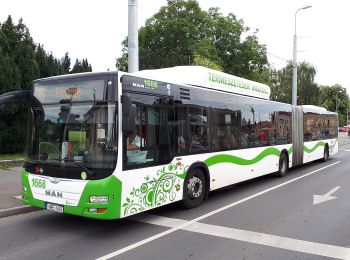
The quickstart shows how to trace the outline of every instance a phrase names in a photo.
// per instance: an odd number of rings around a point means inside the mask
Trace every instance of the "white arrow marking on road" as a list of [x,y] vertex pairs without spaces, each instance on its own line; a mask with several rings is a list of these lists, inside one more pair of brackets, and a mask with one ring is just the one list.
[[314,195],[313,198],[313,203],[314,205],[319,204],[323,202],[325,202],[336,198],[338,198],[334,196],[330,196],[339,189],[342,187],[340,186],[336,186],[336,187],[332,189],[332,190],[328,192],[324,195]]

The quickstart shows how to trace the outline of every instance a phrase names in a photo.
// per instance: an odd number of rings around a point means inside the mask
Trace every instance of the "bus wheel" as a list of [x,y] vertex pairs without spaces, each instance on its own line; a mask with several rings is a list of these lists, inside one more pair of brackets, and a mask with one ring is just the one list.
[[206,184],[205,177],[203,173],[200,169],[195,169],[188,173],[188,174],[185,179],[184,183],[183,196],[183,203],[186,208],[193,208],[201,204],[205,196],[206,188]]
[[325,145],[324,152],[323,156],[322,161],[325,162],[329,159],[329,152],[328,145]]
[[280,156],[279,162],[279,166],[277,174],[276,172],[277,177],[282,177],[286,175],[288,170],[288,159],[286,153],[282,152]]

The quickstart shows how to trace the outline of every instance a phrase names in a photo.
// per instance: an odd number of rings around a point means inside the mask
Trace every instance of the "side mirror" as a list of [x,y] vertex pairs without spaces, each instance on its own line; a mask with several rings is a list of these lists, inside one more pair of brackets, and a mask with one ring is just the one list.
[[122,114],[123,118],[122,123],[122,130],[124,135],[130,135],[134,133],[135,129],[136,106],[135,104],[132,104],[132,102],[129,96],[125,94],[121,96],[122,108]]
[[7,103],[16,99],[24,98],[25,99],[29,99],[31,95],[32,95],[30,91],[26,90],[28,91],[14,91],[10,92],[0,95],[0,105],[1,107]]

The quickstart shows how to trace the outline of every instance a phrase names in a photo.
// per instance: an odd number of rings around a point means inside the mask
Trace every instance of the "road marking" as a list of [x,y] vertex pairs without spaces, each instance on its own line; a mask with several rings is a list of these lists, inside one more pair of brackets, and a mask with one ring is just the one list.
[[[135,243],[110,253],[106,255],[96,259],[97,260],[106,260],[119,255],[136,248],[148,243],[157,239],[165,236],[179,230],[183,229],[188,226],[194,223],[202,220],[213,215],[240,204],[247,201],[284,186],[311,175],[333,166],[341,162],[342,161],[338,161],[334,163],[323,167],[293,179],[267,189],[247,197],[238,201],[232,203],[220,208],[203,215],[192,220],[173,227],[170,229]],[[135,219],[139,218],[137,214],[134,218]]]
[[20,195],[16,196],[13,197],[19,200],[22,200],[22,196]]
[[186,225],[189,221],[146,214],[143,214],[134,218],[135,220],[150,224],[172,228],[179,226],[184,226],[182,230],[219,237],[233,240],[240,241],[262,245],[310,254],[340,259],[349,259],[350,255],[350,248],[312,242],[274,235],[237,229],[201,223],[196,222]]
[[334,196],[330,196],[334,193],[339,189],[341,188],[340,186],[336,186],[336,187],[332,189],[332,190],[328,192],[324,195],[314,195],[313,198],[313,203],[314,205],[319,204],[323,202],[325,202],[336,198],[338,198]]

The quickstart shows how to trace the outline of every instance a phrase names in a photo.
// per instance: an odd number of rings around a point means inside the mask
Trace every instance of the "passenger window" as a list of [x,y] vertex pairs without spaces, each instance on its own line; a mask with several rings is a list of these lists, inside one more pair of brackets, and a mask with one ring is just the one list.
[[136,106],[135,129],[134,134],[128,136],[124,136],[123,148],[124,168],[129,169],[159,165],[169,163],[174,154],[174,128],[172,124],[174,120],[174,113],[173,104],[171,100],[167,98],[163,99],[157,97],[133,94],[131,97],[133,102]]
[[208,146],[208,120],[207,109],[205,108],[190,107],[188,116],[189,120],[190,133],[189,152],[191,154],[205,152],[207,152],[209,147]]

